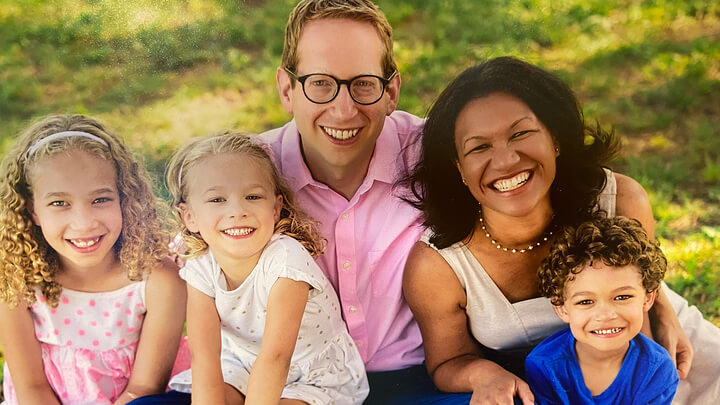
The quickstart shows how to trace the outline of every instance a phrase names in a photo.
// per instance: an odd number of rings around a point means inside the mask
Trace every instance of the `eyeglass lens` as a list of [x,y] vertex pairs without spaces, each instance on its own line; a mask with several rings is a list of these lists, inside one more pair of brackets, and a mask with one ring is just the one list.
[[[306,96],[312,101],[319,103],[324,103],[333,99],[338,91],[338,84],[332,76],[321,74],[312,74],[305,79],[303,86]],[[375,103],[383,94],[384,88],[383,84],[379,78],[372,76],[358,76],[351,81],[348,87],[352,98],[357,102],[363,104]]]

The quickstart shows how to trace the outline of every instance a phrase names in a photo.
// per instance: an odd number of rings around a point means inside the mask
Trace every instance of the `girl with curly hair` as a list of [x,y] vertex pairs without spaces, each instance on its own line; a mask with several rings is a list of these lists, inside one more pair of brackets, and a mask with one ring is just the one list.
[[368,394],[368,386],[362,359],[340,315],[338,300],[330,283],[312,258],[322,253],[324,242],[312,222],[299,210],[289,189],[279,175],[268,153],[245,134],[227,132],[192,142],[177,152],[170,161],[167,176],[174,211],[181,222],[181,234],[187,249],[185,255],[188,259],[179,275],[188,282],[188,334],[192,356],[192,369],[173,378],[170,385],[175,390],[192,394],[192,403],[211,404],[236,403],[327,404],[331,403],[360,404]]
[[600,218],[583,223],[576,227],[568,226],[554,242],[549,254],[538,271],[540,293],[551,300],[555,312],[569,326],[548,337],[529,354],[525,361],[527,381],[535,396],[535,404],[671,404],[679,379],[672,360],[664,348],[640,332],[644,317],[652,306],[667,267],[667,262],[657,242],[650,240],[638,221],[621,216],[610,218]]
[[7,403],[64,403],[124,404],[138,396],[163,391],[170,376],[182,331],[184,317],[185,291],[174,264],[167,259],[167,239],[146,172],[119,139],[94,119],[80,115],[56,115],[39,120],[21,133],[1,163],[0,195],[0,324],[13,326],[0,328],[0,342],[6,357],[3,389]]

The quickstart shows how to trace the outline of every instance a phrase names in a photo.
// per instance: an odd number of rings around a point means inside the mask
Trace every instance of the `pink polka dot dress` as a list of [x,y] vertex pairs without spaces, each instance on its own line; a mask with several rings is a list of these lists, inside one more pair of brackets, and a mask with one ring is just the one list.
[[[57,308],[49,307],[41,293],[36,291],[37,301],[30,309],[35,328],[36,337],[40,342],[45,373],[50,385],[63,404],[112,404],[123,391],[128,383],[145,314],[145,281],[132,283],[115,291],[92,293],[75,291],[64,288]],[[7,404],[18,404],[8,368],[5,364],[3,390]]]

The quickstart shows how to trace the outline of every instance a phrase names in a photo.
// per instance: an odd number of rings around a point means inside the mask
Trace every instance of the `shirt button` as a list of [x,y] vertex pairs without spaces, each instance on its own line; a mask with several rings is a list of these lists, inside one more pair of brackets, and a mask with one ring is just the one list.
[[357,310],[355,306],[350,306],[349,308],[349,312],[351,313],[355,313]]
[[356,346],[359,348],[363,346],[363,345],[362,341],[355,341]]
[[351,267],[351,263],[349,261],[345,261],[343,264],[343,268],[347,270],[348,269]]
[[349,214],[348,213],[344,213],[341,215],[341,219],[343,220],[347,220],[349,216]]

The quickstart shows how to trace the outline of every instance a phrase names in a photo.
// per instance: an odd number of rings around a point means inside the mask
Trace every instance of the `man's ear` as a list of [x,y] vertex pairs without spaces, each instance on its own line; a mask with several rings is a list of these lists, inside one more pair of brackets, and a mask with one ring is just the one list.
[[648,312],[654,303],[656,297],[658,292],[659,287],[650,292],[646,293],[645,298],[643,304],[643,310],[644,312]]
[[[276,79],[278,92],[280,99],[282,105],[286,112],[292,115],[293,114],[292,99],[293,96],[292,91],[293,89],[291,85],[292,80],[288,74],[283,67],[278,67],[276,73]],[[294,85],[300,85],[298,82]]]
[[566,323],[569,323],[569,316],[564,304],[562,305],[553,305],[553,308],[558,316]]
[[385,92],[387,93],[388,99],[386,115],[390,115],[396,109],[398,104],[401,85],[401,79],[399,71],[390,81],[386,87]]
[[190,232],[196,233],[199,232],[199,228],[194,218],[194,215],[187,205],[184,203],[178,203],[178,209],[180,213],[181,218],[183,222]]

